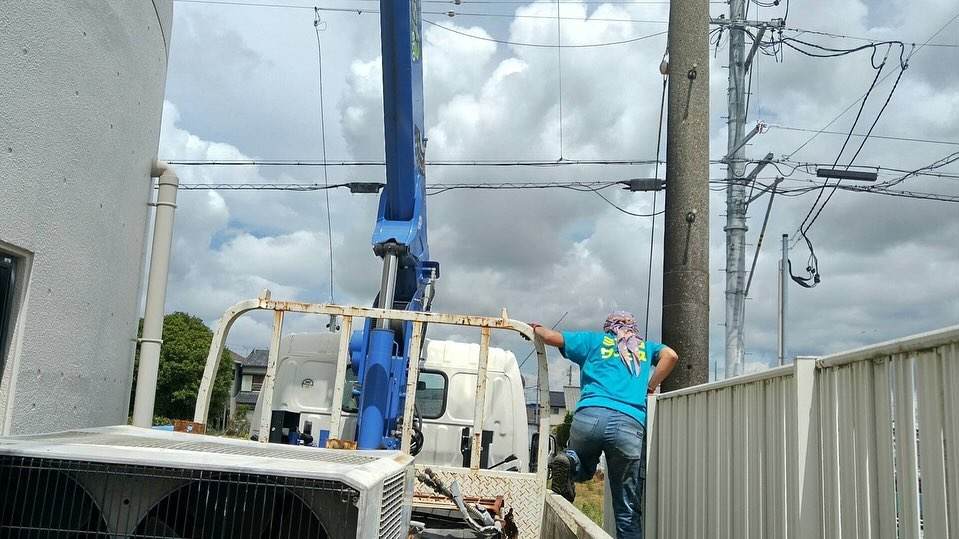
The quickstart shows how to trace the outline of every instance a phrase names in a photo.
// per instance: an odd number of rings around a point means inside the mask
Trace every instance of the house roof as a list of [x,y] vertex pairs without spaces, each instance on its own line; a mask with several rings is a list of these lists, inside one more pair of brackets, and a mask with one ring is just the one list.
[[[565,408],[566,404],[564,391],[549,391],[549,406],[552,408]],[[536,407],[538,402],[529,402],[525,405],[528,407]],[[538,400],[538,395],[536,397]]]
[[233,350],[228,350],[230,357],[230,358],[234,363],[238,363],[242,364],[244,362],[245,358],[245,357],[232,351]]
[[563,391],[549,391],[550,402],[550,406],[555,407],[564,408],[566,404],[565,400],[565,396]]
[[242,362],[242,367],[266,367],[268,363],[269,350],[265,349],[254,349]]
[[255,405],[257,400],[258,392],[254,391],[242,391],[238,392],[235,398],[236,404]]

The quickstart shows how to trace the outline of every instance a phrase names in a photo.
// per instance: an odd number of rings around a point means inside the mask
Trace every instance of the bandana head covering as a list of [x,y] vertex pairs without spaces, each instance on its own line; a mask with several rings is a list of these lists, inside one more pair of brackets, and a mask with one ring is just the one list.
[[621,359],[629,372],[634,376],[640,376],[641,368],[639,360],[639,349],[642,345],[643,341],[639,334],[633,314],[626,311],[614,311],[607,318],[603,327],[604,331],[615,335],[618,349]]

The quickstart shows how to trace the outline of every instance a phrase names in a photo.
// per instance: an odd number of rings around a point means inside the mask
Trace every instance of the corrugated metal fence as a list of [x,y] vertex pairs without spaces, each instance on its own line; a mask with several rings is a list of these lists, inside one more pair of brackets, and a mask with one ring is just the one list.
[[793,365],[661,395],[651,403],[646,512],[646,536],[656,538],[754,538],[959,537],[959,325],[949,328],[821,358],[798,358]]

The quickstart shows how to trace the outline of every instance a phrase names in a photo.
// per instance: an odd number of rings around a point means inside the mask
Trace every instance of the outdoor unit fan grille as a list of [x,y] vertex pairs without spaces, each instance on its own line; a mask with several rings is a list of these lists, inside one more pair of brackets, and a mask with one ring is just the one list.
[[384,484],[378,538],[383,539],[400,539],[406,536],[407,531],[402,527],[404,484],[405,473],[399,473]]
[[[284,537],[335,538],[356,536],[359,491],[340,482],[246,473],[185,469],[0,455],[0,538],[102,537],[242,539]],[[398,486],[389,482],[387,489],[403,488],[400,480]]]

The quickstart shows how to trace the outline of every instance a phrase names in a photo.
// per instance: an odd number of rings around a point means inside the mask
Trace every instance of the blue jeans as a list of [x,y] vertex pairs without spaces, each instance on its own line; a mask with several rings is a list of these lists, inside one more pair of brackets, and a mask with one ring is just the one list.
[[645,476],[645,426],[633,418],[618,411],[600,407],[587,407],[576,411],[573,417],[568,446],[566,453],[572,462],[574,482],[583,482],[593,478],[601,453],[605,453],[607,466],[606,477],[609,482],[615,519],[617,539],[642,539],[642,498]]

